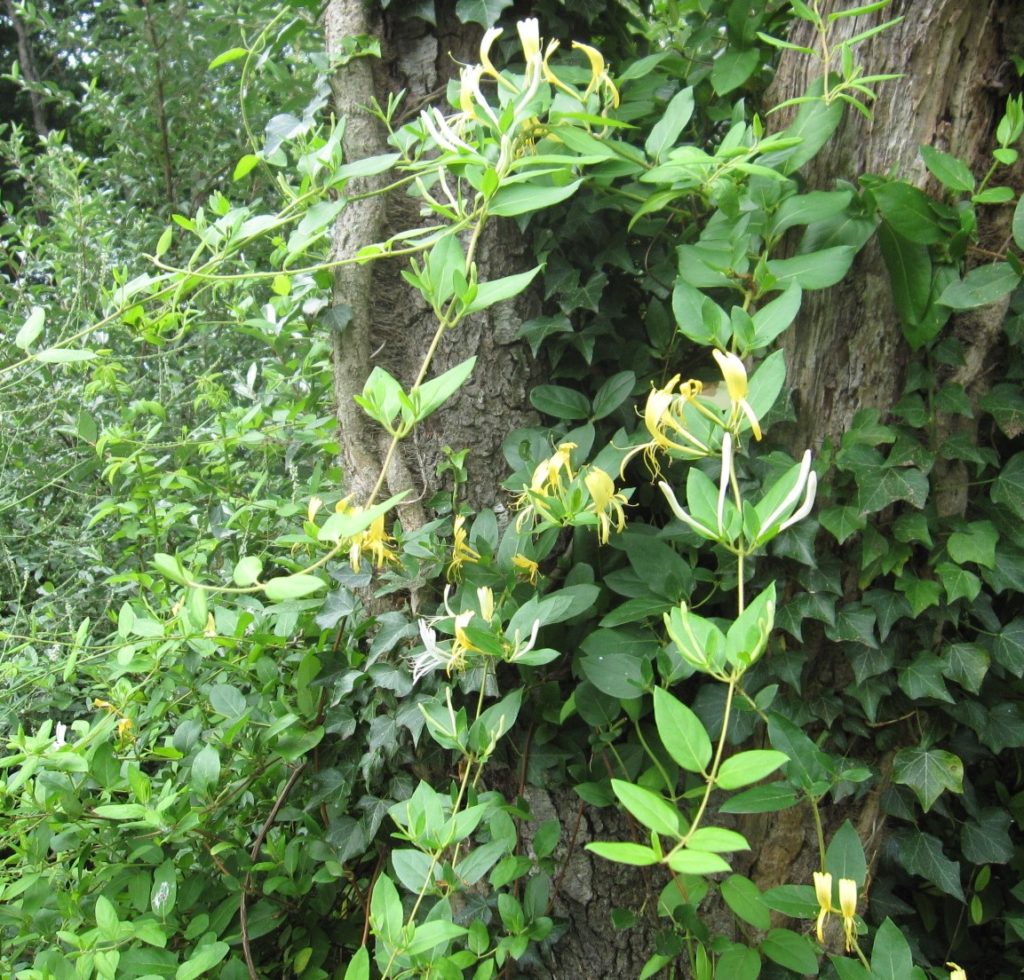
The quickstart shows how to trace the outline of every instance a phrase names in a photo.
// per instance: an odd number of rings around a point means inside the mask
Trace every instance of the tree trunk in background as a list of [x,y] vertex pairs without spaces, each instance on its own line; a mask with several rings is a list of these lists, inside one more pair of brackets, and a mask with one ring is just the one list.
[[23,79],[29,85],[28,92],[31,107],[34,129],[39,137],[44,138],[50,133],[42,97],[36,87],[39,82],[39,77],[36,69],[28,31],[18,12],[13,0],[5,0],[5,10],[11,21],[17,39],[18,61]]
[[[941,196],[918,154],[923,143],[964,158],[980,181],[988,166],[995,128],[1007,101],[1002,74],[1011,68],[1006,59],[1024,29],[1024,20],[1015,0],[969,3],[958,0],[899,0],[871,18],[871,24],[905,14],[906,20],[856,49],[867,74],[902,72],[903,79],[883,84],[870,121],[850,109],[835,136],[802,173],[807,190],[834,188],[836,180],[858,174],[893,174]],[[872,239],[860,254],[850,274],[835,288],[806,294],[802,310],[785,343],[798,420],[791,444],[798,451],[830,441],[836,447],[857,411],[873,407],[885,414],[900,398],[907,366],[913,355],[902,336],[878,242]],[[742,828],[752,842],[752,875],[763,889],[786,882],[809,881],[818,864],[816,841],[805,812],[749,818]],[[1003,302],[954,319],[949,326],[964,345],[965,363],[942,380],[959,382],[973,398],[985,391],[1007,305]],[[826,809],[827,835],[848,817],[857,829],[871,863],[878,857],[884,818],[879,815],[878,799],[888,780],[889,759],[876,759],[880,785],[858,806],[840,805]],[[767,104],[802,95],[814,79],[816,66],[799,54],[785,52]],[[963,506],[966,474],[954,465],[943,470],[940,462],[932,474],[932,495],[941,512],[954,513]],[[838,689],[850,683],[849,671],[820,639],[807,644],[817,671],[810,684],[819,689]],[[1005,247],[1012,215],[1006,207],[982,209],[981,245],[995,251]],[[837,42],[867,28],[864,17],[837,21]],[[812,45],[810,25],[798,20],[791,41]],[[846,0],[823,0],[821,13],[850,6]]]
[[[931,145],[966,160],[980,179],[987,166],[996,123],[1004,107],[1013,70],[1007,59],[1024,30],[1024,18],[1016,0],[968,3],[963,0],[899,0],[873,16],[838,20],[836,43],[865,29],[866,25],[902,15],[907,19],[855,49],[868,74],[903,73],[905,78],[883,84],[870,121],[849,109],[839,131],[804,171],[807,189],[832,189],[836,179],[858,174],[894,174],[937,193],[919,155],[919,145]],[[819,445],[826,438],[836,443],[856,412],[868,406],[886,410],[899,400],[909,349],[902,337],[878,243],[872,240],[861,253],[850,275],[833,289],[809,294],[786,344],[790,385],[797,394],[798,446]],[[786,52],[768,97],[768,105],[805,94],[817,67],[802,55]],[[974,377],[961,380],[967,388],[976,380],[998,334],[1003,312],[989,308],[984,329],[964,331],[974,351],[968,355]],[[792,41],[804,45],[813,45],[809,23],[797,20]],[[823,15],[850,4],[826,0],[820,4]],[[983,243],[1001,237],[995,228],[983,229]],[[1003,209],[991,209],[992,221],[1009,220]]]
[[[509,431],[536,420],[526,401],[532,368],[527,347],[517,339],[520,322],[535,314],[536,299],[529,294],[472,317],[442,341],[431,371],[432,377],[475,354],[478,359],[474,374],[456,398],[415,430],[388,475],[388,492],[412,488],[416,503],[400,508],[406,528],[424,522],[423,497],[439,488],[434,468],[444,459],[443,448],[469,449],[467,498],[474,507],[502,505],[506,495],[499,485],[506,469],[500,444]],[[383,60],[357,58],[337,70],[335,92],[338,115],[347,119],[344,143],[348,160],[388,151],[382,127],[360,110],[375,96],[387,105],[387,94],[405,90],[400,121],[432,102],[443,104],[447,82],[457,71],[458,62],[475,61],[481,29],[461,26],[454,16],[454,3],[437,3],[437,28],[392,6],[380,13],[360,0],[335,0],[327,7],[326,22],[330,50],[337,53],[345,35],[370,34],[381,38]],[[364,500],[376,477],[387,439],[351,400],[377,364],[407,385],[412,384],[437,323],[417,293],[401,279],[402,260],[338,270],[334,300],[353,311],[348,327],[334,333],[335,388],[347,489]],[[352,254],[361,247],[422,222],[417,201],[399,192],[387,198],[353,202],[339,217],[335,239],[336,257]],[[495,220],[482,237],[478,263],[481,281],[524,270],[533,264],[512,222]]]

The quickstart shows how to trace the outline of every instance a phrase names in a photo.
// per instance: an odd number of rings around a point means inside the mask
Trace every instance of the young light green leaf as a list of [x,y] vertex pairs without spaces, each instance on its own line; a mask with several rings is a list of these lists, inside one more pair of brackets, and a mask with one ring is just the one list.
[[344,980],[370,980],[370,965],[369,952],[366,946],[361,946],[357,952],[353,955],[348,964],[344,976]]
[[499,189],[488,207],[489,214],[496,216],[507,217],[524,214],[554,206],[572,196],[583,183],[580,179],[561,186],[538,186],[531,184],[516,184]]
[[303,574],[296,574],[272,579],[263,586],[263,591],[271,602],[280,602],[301,598],[326,588],[326,582],[315,575]]
[[685,770],[696,773],[705,772],[712,757],[712,744],[705,728],[695,713],[671,694],[660,688],[654,690],[654,707],[656,726],[663,745],[673,760]]
[[659,859],[658,855],[649,847],[629,842],[594,842],[586,845],[586,849],[605,859],[628,865],[639,866],[648,866],[658,863]]
[[176,971],[174,980],[193,980],[217,966],[230,953],[230,947],[227,942],[217,941],[199,947],[189,958],[186,962],[181,964]]
[[180,559],[175,555],[164,553],[155,553],[149,563],[161,574],[172,581],[184,585],[189,584],[188,576]]
[[97,355],[95,351],[86,349],[54,348],[50,348],[35,354],[35,359],[44,363],[76,363],[94,359]]
[[919,150],[928,170],[948,189],[958,192],[972,193],[975,187],[975,178],[965,163],[956,157],[927,145],[922,145]]
[[45,309],[39,306],[33,306],[29,315],[16,334],[14,343],[19,349],[26,350],[36,341],[43,331],[45,320]]
[[529,271],[485,282],[478,283],[476,296],[466,308],[468,313],[474,313],[487,308],[497,303],[511,298],[521,293],[534,279],[543,266],[538,266]]
[[417,409],[416,420],[421,421],[446,402],[468,379],[476,365],[476,355],[457,365],[435,378],[425,382],[421,386],[410,393],[410,397]]
[[258,581],[263,568],[262,560],[256,556],[245,556],[239,560],[233,571],[233,580],[238,587],[249,587]]
[[737,754],[725,760],[720,768],[716,782],[720,789],[730,790],[754,783],[770,774],[789,761],[787,755],[775,750],[748,750]]
[[611,779],[612,790],[629,813],[645,826],[659,834],[672,838],[680,838],[680,817],[675,807],[662,797],[642,787],[617,779]]
[[729,907],[739,918],[760,930],[767,931],[771,926],[770,912],[757,885],[749,879],[738,874],[733,875],[721,882],[720,889],[723,899]]
[[234,47],[216,56],[209,64],[208,70],[213,70],[223,65],[247,56],[250,53],[248,49],[241,47]]
[[695,104],[692,86],[679,91],[669,102],[660,120],[653,126],[644,146],[649,157],[659,162],[669,149],[674,146],[680,134],[692,116]]
[[672,853],[668,860],[669,867],[676,873],[698,875],[711,874],[732,871],[729,863],[718,854],[687,848]]

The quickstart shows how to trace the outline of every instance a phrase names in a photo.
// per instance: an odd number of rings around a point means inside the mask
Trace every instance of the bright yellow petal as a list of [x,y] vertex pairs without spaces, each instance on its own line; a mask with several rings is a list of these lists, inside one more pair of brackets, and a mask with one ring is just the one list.
[[745,399],[748,391],[748,382],[746,370],[741,359],[735,354],[731,352],[724,352],[716,349],[712,352],[720,368],[731,400],[738,403]]

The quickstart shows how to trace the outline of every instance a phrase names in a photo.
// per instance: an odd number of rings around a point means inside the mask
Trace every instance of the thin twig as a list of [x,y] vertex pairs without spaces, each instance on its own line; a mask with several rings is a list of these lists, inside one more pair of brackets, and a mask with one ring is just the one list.
[[[303,762],[292,771],[291,775],[275,801],[255,840],[250,856],[252,861],[256,860],[262,847],[263,843],[277,816],[305,768],[307,763]],[[247,895],[252,885],[252,873],[251,869],[246,873],[240,898],[240,923],[243,952],[250,980],[260,980],[251,955],[248,931]]]

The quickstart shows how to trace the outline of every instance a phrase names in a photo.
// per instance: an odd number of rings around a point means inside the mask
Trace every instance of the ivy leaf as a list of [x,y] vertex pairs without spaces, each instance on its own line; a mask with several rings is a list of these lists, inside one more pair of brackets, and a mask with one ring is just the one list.
[[901,749],[896,755],[893,762],[893,782],[909,786],[918,798],[924,811],[928,811],[944,790],[962,794],[964,770],[963,763],[959,757],[948,751],[919,747]]
[[1024,453],[1016,453],[1007,463],[1000,473],[992,487],[990,495],[993,502],[1004,505],[1010,509],[1016,517],[1024,519]]
[[927,476],[917,468],[885,468],[876,474],[878,479],[862,481],[857,473],[859,494],[858,505],[863,513],[867,514],[876,512],[898,500],[905,501],[920,509],[926,504],[929,491],[929,484]]
[[975,865],[1007,863],[1013,859],[1015,850],[1009,831],[1012,819],[1009,811],[993,808],[986,808],[974,819],[964,825],[961,835],[961,841],[964,857]]
[[993,654],[995,661],[1017,677],[1024,677],[1024,618],[1018,617],[1005,626],[997,636],[993,645]]
[[866,518],[856,507],[848,506],[826,508],[819,515],[819,522],[836,540],[839,544],[843,544],[847,539],[865,528]]
[[916,830],[896,832],[891,839],[892,853],[896,861],[909,873],[923,878],[935,885],[940,891],[961,901],[965,901],[960,879],[960,866],[958,862],[951,861],[944,855],[941,842],[935,837]]
[[959,564],[970,562],[990,568],[995,568],[995,550],[999,535],[994,525],[988,521],[976,521],[969,524],[966,530],[954,532],[947,541],[947,549],[953,560]]
[[456,5],[456,15],[461,23],[466,24],[471,22],[479,24],[486,29],[495,25],[506,8],[512,5],[512,0],[460,0]]
[[910,699],[915,700],[925,698],[932,698],[952,704],[955,699],[949,694],[944,681],[942,660],[928,651],[919,655],[911,664],[899,671],[898,678],[899,686]]
[[946,591],[949,602],[954,602],[958,599],[965,598],[969,601],[973,602],[980,592],[982,584],[977,575],[955,564],[948,562],[943,562],[936,567],[936,571]]
[[971,643],[959,643],[946,646],[942,656],[944,676],[958,684],[969,692],[976,694],[980,691],[981,684],[988,671],[990,663],[990,656],[981,646]]
[[1016,702],[1003,702],[985,713],[983,708],[984,731],[980,740],[994,753],[998,754],[1007,748],[1018,748],[1024,745],[1024,712]]

